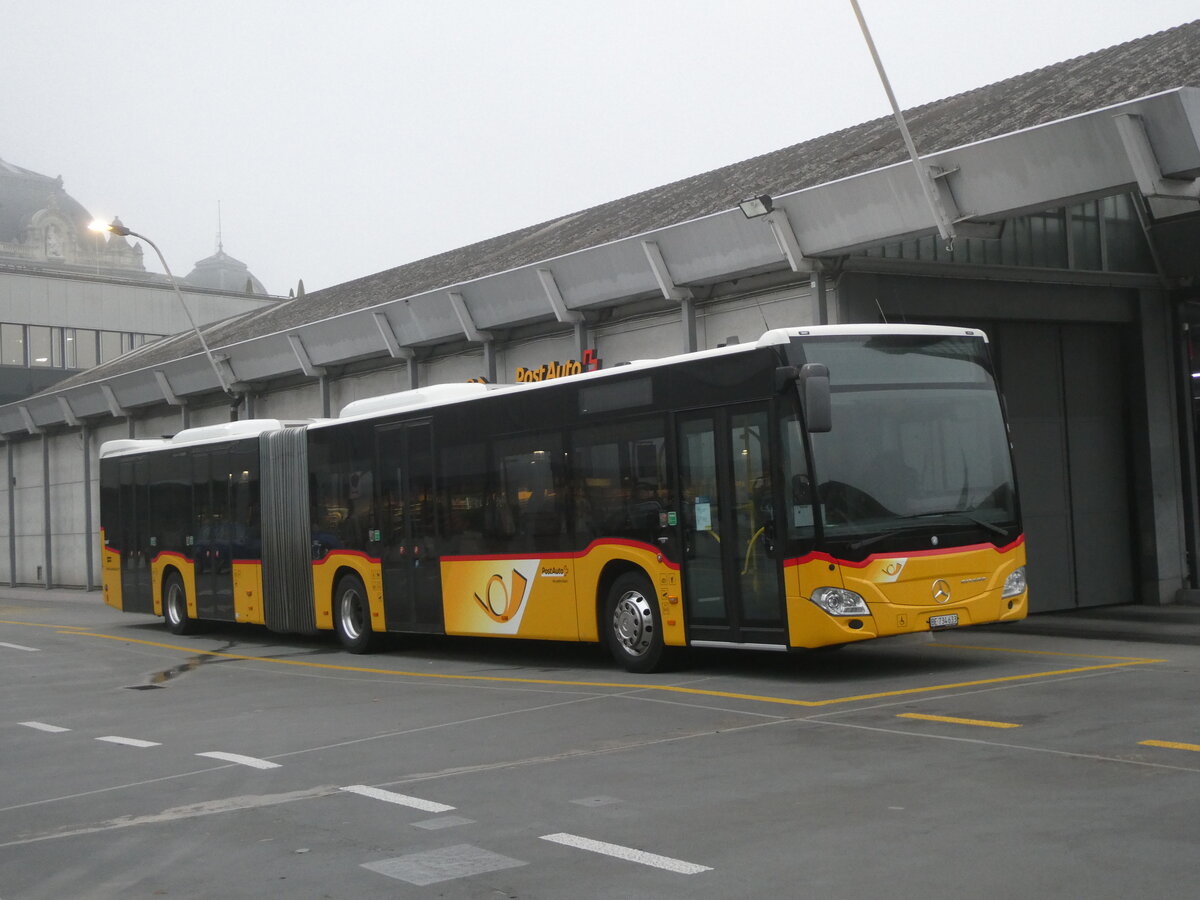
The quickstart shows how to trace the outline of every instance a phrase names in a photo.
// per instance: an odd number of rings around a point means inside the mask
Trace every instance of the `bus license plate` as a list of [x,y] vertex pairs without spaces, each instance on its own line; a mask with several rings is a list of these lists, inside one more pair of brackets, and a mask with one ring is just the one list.
[[931,630],[949,628],[957,626],[959,621],[958,614],[950,614],[931,616],[929,620],[929,625]]

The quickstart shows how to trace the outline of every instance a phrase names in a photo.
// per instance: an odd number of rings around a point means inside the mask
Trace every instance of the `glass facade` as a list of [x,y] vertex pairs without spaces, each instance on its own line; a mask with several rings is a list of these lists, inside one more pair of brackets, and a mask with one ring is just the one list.
[[159,339],[162,335],[142,333],[129,333],[38,325],[25,325],[13,323],[0,323],[0,365],[39,368],[87,369],[116,358],[126,352]]
[[1005,220],[998,239],[958,237],[951,250],[935,235],[881,245],[856,254],[869,257],[980,265],[1139,273],[1152,273],[1155,265],[1133,201],[1129,194],[1120,194],[1065,207],[1047,210]]

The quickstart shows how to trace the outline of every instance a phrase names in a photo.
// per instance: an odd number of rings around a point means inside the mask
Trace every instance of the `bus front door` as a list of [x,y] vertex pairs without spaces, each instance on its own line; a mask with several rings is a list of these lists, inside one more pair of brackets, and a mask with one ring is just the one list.
[[124,611],[152,613],[153,605],[150,565],[152,558],[148,485],[149,479],[149,463],[145,457],[119,462],[120,536],[118,546],[120,553],[122,607]]
[[771,447],[768,406],[763,402],[682,414],[677,420],[684,537],[683,586],[690,644],[786,646],[784,607],[773,517]]
[[430,422],[418,422],[376,427],[376,470],[377,476],[376,519],[372,544],[381,561],[384,608],[388,630],[428,632],[443,632],[444,624],[436,534],[432,428]]

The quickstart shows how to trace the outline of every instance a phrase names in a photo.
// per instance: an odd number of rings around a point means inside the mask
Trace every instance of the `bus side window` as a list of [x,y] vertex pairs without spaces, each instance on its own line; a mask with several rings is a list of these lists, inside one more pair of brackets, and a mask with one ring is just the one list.
[[467,444],[444,447],[439,455],[443,497],[441,504],[447,514],[443,518],[445,555],[476,555],[485,552],[485,533],[493,530],[487,527],[487,520],[494,508],[490,502],[486,503],[486,444],[474,441]]
[[662,546],[669,537],[668,522],[672,505],[669,474],[666,466],[665,435],[662,421],[656,418],[580,429],[573,434],[572,467],[575,527],[578,537],[585,541],[604,536],[627,537]]
[[496,538],[508,539],[512,550],[540,551],[565,549],[566,521],[563,484],[563,460],[561,440],[557,435],[543,434],[496,442],[494,451],[496,462],[493,472],[496,479],[489,492],[490,526]]

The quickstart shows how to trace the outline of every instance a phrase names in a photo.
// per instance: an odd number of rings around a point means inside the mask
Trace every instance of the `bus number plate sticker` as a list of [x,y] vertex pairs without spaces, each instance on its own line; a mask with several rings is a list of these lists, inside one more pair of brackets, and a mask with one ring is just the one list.
[[929,620],[930,630],[949,628],[957,626],[959,622],[958,613],[931,616]]

